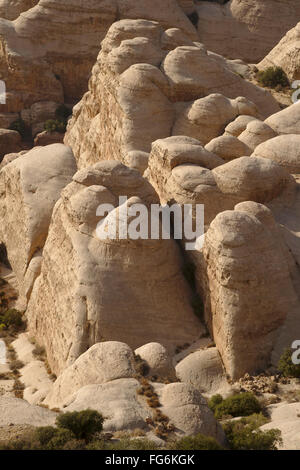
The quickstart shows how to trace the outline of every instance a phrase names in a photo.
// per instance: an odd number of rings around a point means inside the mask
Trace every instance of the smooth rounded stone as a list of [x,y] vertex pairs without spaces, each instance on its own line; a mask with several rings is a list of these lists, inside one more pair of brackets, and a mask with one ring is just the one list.
[[256,120],[256,116],[246,115],[240,115],[233,121],[228,124],[225,128],[225,134],[228,134],[237,137],[245,130],[247,126],[251,121]]
[[93,346],[76,360],[73,365],[66,368],[57,379],[45,401],[51,408],[60,407],[78,390],[86,385],[95,384],[99,384],[122,378],[132,378],[135,374],[135,368],[133,352],[126,344],[114,341],[107,341],[109,342],[98,343]]
[[261,121],[257,120],[253,120],[248,124],[246,129],[238,136],[238,139],[246,145],[252,151],[259,145],[264,142],[276,136],[276,132],[272,129],[265,123]]
[[144,360],[145,360],[150,368],[149,374],[150,376],[155,375],[161,378],[175,378],[175,370],[172,362],[172,358],[169,353],[167,349],[162,345],[158,343],[153,342],[145,345],[135,350],[135,354],[139,356]]
[[244,97],[249,100],[257,106],[262,116],[266,117],[278,111],[279,107],[277,103],[270,93],[245,80],[238,75],[234,73],[225,65],[221,62],[214,59],[207,51],[203,44],[198,43],[194,46],[181,46],[169,52],[160,67],[169,80],[171,87],[170,91],[172,101],[192,101],[197,99],[201,96],[205,96],[211,93],[221,93],[233,99],[239,97]]
[[19,132],[13,130],[5,129],[0,129],[0,162],[5,155],[10,153],[17,152],[21,150],[21,137],[19,133]]
[[34,360],[27,364],[20,371],[21,377],[20,379],[22,383],[24,383],[25,387],[32,387],[38,390],[43,390],[46,396],[50,390],[53,384],[45,367],[44,362],[38,360]]
[[205,145],[213,139],[220,135],[224,132],[224,128],[240,114],[245,113],[248,119],[255,119],[258,111],[254,104],[244,98],[240,97],[232,100],[218,93],[214,93],[202,98],[198,99],[184,108],[178,115],[172,131],[173,135],[186,135],[197,139]]
[[200,433],[215,438],[221,445],[225,443],[226,439],[222,428],[215,418],[213,413],[208,407],[206,401],[198,389],[187,383],[172,383],[163,387],[159,394],[162,407],[162,412],[168,416],[172,424],[176,427],[178,432],[189,435]]
[[300,410],[300,406],[299,402],[295,403],[287,403],[283,402],[283,403],[271,405],[267,407],[267,411],[271,418],[271,422],[267,423],[259,428],[263,431],[267,431],[271,429],[278,429],[281,431],[281,435],[283,442],[279,447],[280,450],[300,450],[299,434],[300,432],[300,422],[299,418]]
[[299,124],[300,120],[300,102],[297,102],[283,110],[272,115],[265,120],[265,123],[269,126],[278,134],[300,134],[300,128]]
[[190,137],[182,135],[183,136],[174,136],[155,141],[152,145],[152,151],[150,157],[151,163],[155,164],[155,157],[161,155],[165,167],[171,170],[177,166],[187,163],[192,164],[197,164],[208,169],[212,169],[223,164],[224,160],[205,149],[199,141]]
[[35,360],[35,358],[33,354],[33,350],[35,349],[35,345],[29,341],[28,333],[21,333],[16,340],[12,342],[12,345],[17,355],[17,358],[23,362],[25,364],[27,364]]
[[226,376],[218,350],[214,347],[205,349],[194,352],[186,357],[176,365],[176,374],[179,380],[182,382],[191,384],[201,392],[207,395],[211,395],[219,393],[223,396],[230,391],[230,386],[226,380]]
[[193,46],[194,44],[192,40],[183,33],[181,29],[175,28],[170,28],[162,33],[161,40],[161,46],[162,50],[167,51],[173,50],[175,48],[184,45]]
[[64,408],[64,412],[84,410],[88,408],[96,410],[102,414],[106,418],[103,425],[104,431],[110,431],[131,430],[139,428],[143,429],[147,428],[146,419],[152,415],[150,408],[148,408],[145,402],[138,400],[137,390],[140,386],[139,382],[135,379],[119,379],[103,384],[93,385],[89,385],[79,389],[73,400],[68,406]]
[[150,153],[139,151],[131,151],[126,155],[124,160],[124,164],[130,168],[134,169],[138,171],[142,174],[144,173],[148,166],[149,154]]
[[282,167],[288,172],[292,174],[296,174],[300,173],[300,135],[289,134],[291,135],[281,135],[266,141],[257,147],[256,148],[253,154],[254,157],[261,157],[275,162]]
[[253,200],[257,202],[266,202],[271,200],[280,194],[290,181],[290,177],[286,171],[276,163],[266,159],[258,157],[241,157],[217,168],[212,171],[218,186],[223,193],[232,195],[247,200]]
[[250,156],[252,152],[251,148],[243,142],[238,139],[237,137],[229,135],[224,134],[224,135],[217,137],[209,142],[205,147],[205,149],[215,154],[221,158],[226,162],[244,156]]
[[34,426],[50,426],[54,425],[57,415],[58,414],[42,407],[32,405],[22,399],[6,396],[0,396],[0,426],[15,425],[22,425],[26,424]]
[[270,209],[264,205],[253,201],[245,201],[238,204],[233,209],[240,212],[245,212],[252,215],[262,223],[267,226],[268,226],[274,230],[276,226],[276,223],[273,215]]
[[172,171],[172,178],[182,189],[198,193],[206,187],[208,191],[214,189],[212,190],[217,190],[216,182],[211,171],[207,169],[197,165],[187,164],[183,164],[175,167]]

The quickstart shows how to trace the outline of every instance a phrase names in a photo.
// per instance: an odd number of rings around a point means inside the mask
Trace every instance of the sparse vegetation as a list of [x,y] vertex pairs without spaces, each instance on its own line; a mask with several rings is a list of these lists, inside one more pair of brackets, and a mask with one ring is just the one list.
[[259,413],[261,410],[261,405],[255,396],[252,393],[248,392],[247,393],[243,393],[232,396],[224,400],[220,395],[216,395],[211,398],[208,404],[214,413],[217,419],[221,419],[225,417],[233,417],[248,416],[254,413]]
[[87,441],[96,433],[102,431],[104,419],[101,414],[94,410],[87,409],[79,412],[69,412],[59,415],[56,420],[56,423],[59,428],[65,429],[69,431],[74,435],[76,439],[83,439]]
[[171,444],[170,448],[174,450],[225,450],[214,438],[200,434],[193,436],[188,436],[181,439]]
[[292,362],[292,358],[293,350],[291,349],[286,349],[283,353],[279,361],[278,366],[278,370],[286,377],[300,378],[300,364],[295,364]]
[[257,79],[260,84],[266,87],[275,88],[279,86],[280,87],[288,87],[290,84],[287,76],[284,71],[281,67],[269,67],[268,69],[262,70],[257,73]]
[[18,310],[14,309],[9,309],[0,314],[0,320],[1,330],[9,330],[10,333],[15,333],[22,330],[25,326],[25,321],[24,323],[22,315]]
[[269,421],[261,414],[255,414],[237,421],[230,421],[225,423],[223,427],[231,450],[276,450],[278,445],[281,443],[281,432],[275,428],[267,431],[263,431],[258,428]]
[[31,138],[30,132],[26,125],[26,124],[23,119],[20,118],[10,124],[9,129],[12,130],[16,131],[21,135],[22,139],[25,139],[29,137],[30,136]]
[[60,119],[48,119],[44,124],[44,130],[45,130],[50,133],[57,132],[61,133],[65,133],[66,131],[66,123],[64,120]]

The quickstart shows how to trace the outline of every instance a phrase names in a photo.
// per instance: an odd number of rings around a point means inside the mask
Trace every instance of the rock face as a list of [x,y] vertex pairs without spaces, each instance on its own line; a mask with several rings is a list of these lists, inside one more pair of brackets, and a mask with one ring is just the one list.
[[264,121],[266,124],[279,134],[300,134],[299,119],[300,121],[300,102],[298,102],[279,112],[272,115]]
[[5,245],[9,254],[10,261],[19,284],[20,303],[26,302],[30,294],[33,282],[39,271],[41,259],[40,254],[46,239],[54,205],[59,198],[61,190],[69,183],[76,170],[76,164],[71,149],[61,144],[55,144],[47,147],[34,149],[21,156],[3,167],[0,173],[0,220],[5,220],[5,224],[1,224],[0,239]]
[[284,168],[290,173],[295,174],[300,174],[300,135],[288,134],[290,135],[282,135],[269,140],[256,147],[255,151],[253,155],[254,156],[262,157],[274,161]]
[[[166,0],[163,7],[158,0],[152,1],[150,6],[148,0],[143,0],[137,3],[133,0],[104,0],[85,2],[78,0],[40,0],[35,7],[23,13],[13,22],[0,19],[0,35],[2,39],[1,46],[0,77],[7,83],[7,104],[3,111],[20,111],[36,102],[48,100],[60,103],[64,100],[69,102],[80,98],[87,87],[88,77],[91,68],[95,61],[100,48],[100,44],[111,24],[118,19],[127,18],[143,18],[158,21],[165,28],[180,28],[184,33],[193,38],[197,39],[197,34],[193,26],[175,0]],[[16,3],[24,4],[25,0]],[[23,12],[26,7],[21,6]],[[34,5],[38,2],[31,1]],[[8,14],[9,19],[13,15]]]
[[93,346],[76,360],[73,365],[65,369],[55,382],[51,391],[45,402],[51,407],[61,406],[71,400],[73,396],[78,390],[87,385],[94,384],[102,384],[117,379],[132,378],[135,374],[134,357],[131,349],[126,344],[118,342],[106,342],[102,343],[98,343]]
[[283,441],[281,447],[280,445],[280,450],[300,450],[299,437],[299,418],[300,408],[299,403],[281,403],[277,405],[270,405],[267,409],[271,419],[271,422],[264,425],[259,429],[266,431],[270,429],[279,429],[281,432],[281,436]]
[[[31,332],[45,347],[52,370],[56,373],[61,372],[65,366],[71,364],[94,343],[104,340],[123,341],[135,348],[155,340],[170,349],[199,337],[204,330],[190,307],[191,293],[181,271],[181,259],[178,247],[174,240],[153,239],[121,239],[118,233],[113,239],[99,239],[96,231],[98,223],[107,223],[116,215],[117,221],[126,207],[129,211],[132,204],[138,203],[144,206],[158,202],[157,196],[150,184],[136,172],[117,162],[100,162],[93,167],[79,171],[74,177],[72,183],[65,188],[54,210],[47,240],[43,250],[43,259],[41,274],[35,283],[27,310],[28,325]],[[106,217],[95,215],[100,204],[110,204],[111,213]],[[129,200],[120,205],[118,198],[125,195]]]
[[277,66],[282,68],[286,73],[291,81],[300,79],[300,67],[299,63],[300,41],[300,22],[294,28],[290,30],[262,61],[258,64],[258,68],[263,70],[264,69],[271,66]]
[[57,414],[39,406],[35,406],[31,405],[24,400],[12,397],[0,396],[0,426],[26,424],[34,426],[41,426],[54,425]]
[[270,212],[265,206],[252,202],[246,202],[237,205],[234,211],[226,211],[218,215],[211,225],[206,235],[203,253],[204,270],[205,274],[202,282],[204,286],[207,322],[227,372],[234,380],[247,373],[263,370],[271,362],[271,354],[282,326],[289,312],[293,310],[298,301],[292,284],[290,271],[279,230]]
[[281,0],[277,1],[275,6],[273,0],[249,0],[245,1],[235,0],[231,0],[223,5],[218,4],[215,2],[197,2],[197,11],[199,16],[198,29],[200,41],[202,42],[211,50],[226,57],[243,59],[245,62],[256,63],[263,59],[288,31],[296,25],[300,18],[300,6],[298,0]]
[[23,12],[31,8],[37,4],[39,0],[0,0],[0,18],[4,18],[8,20],[14,20]]
[[[73,111],[73,117],[69,124],[65,142],[72,147],[80,167],[93,164],[102,159],[114,159],[125,162],[129,152],[150,152],[152,141],[172,135],[186,135],[197,138],[204,144],[221,133],[229,122],[241,114],[258,115],[257,106],[262,116],[267,116],[279,110],[277,103],[266,91],[241,78],[238,74],[233,72],[226,60],[220,61],[207,51],[203,45],[192,41],[177,30],[164,31],[158,23],[141,20],[124,20],[113,24],[102,44],[102,49],[94,66],[89,84],[89,90]],[[225,94],[228,98],[214,94]]]

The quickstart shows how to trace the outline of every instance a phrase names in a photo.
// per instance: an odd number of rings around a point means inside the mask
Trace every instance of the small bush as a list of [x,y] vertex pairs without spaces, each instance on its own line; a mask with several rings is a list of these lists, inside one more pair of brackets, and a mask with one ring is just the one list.
[[[214,412],[217,419],[220,419],[226,416],[238,417],[243,416],[248,416],[254,413],[259,413],[261,410],[261,406],[259,402],[253,394],[249,392],[243,393],[232,396],[224,400],[220,401],[219,397],[217,398],[218,404],[214,403]],[[216,398],[213,399],[216,400]]]
[[46,426],[44,427],[40,427],[36,429],[35,434],[36,440],[39,441],[42,446],[46,446],[55,435],[57,430],[58,429],[52,426]]
[[44,129],[48,132],[52,133],[54,132],[65,133],[66,131],[66,122],[63,120],[58,119],[54,120],[55,119],[49,119],[51,120],[47,120],[44,124]]
[[212,396],[209,401],[208,404],[209,408],[214,412],[215,412],[217,406],[221,403],[222,403],[223,399],[223,397],[219,394],[215,394],[217,395]]
[[21,313],[15,309],[10,309],[0,315],[0,324],[5,326],[3,327],[6,328],[10,328],[15,331],[16,331],[20,329],[24,326],[24,322]]
[[231,450],[277,450],[277,445],[282,442],[281,437],[281,433],[278,429],[273,429],[266,431],[259,430],[257,427],[265,423],[266,418],[261,415],[257,415],[251,420],[248,418],[244,418],[238,421],[227,422],[223,427]]
[[286,349],[282,355],[279,361],[278,366],[279,371],[286,377],[289,377],[300,378],[300,364],[294,364],[292,361],[292,356],[293,352],[292,349]]
[[69,412],[59,415],[56,420],[56,425],[60,428],[66,429],[72,432],[77,439],[81,439],[88,440],[96,433],[102,431],[104,419],[101,414],[94,410],[87,409],[79,412]]
[[200,434],[193,436],[188,436],[174,442],[171,446],[171,450],[225,450],[214,438]]
[[9,365],[10,369],[13,371],[15,371],[21,369],[23,366],[24,368],[24,363],[22,361],[18,360],[16,360],[12,361]]
[[258,72],[257,77],[258,81],[264,86],[274,88],[279,86],[284,87],[286,87],[290,85],[287,76],[281,67],[269,67],[268,69],[262,70]]

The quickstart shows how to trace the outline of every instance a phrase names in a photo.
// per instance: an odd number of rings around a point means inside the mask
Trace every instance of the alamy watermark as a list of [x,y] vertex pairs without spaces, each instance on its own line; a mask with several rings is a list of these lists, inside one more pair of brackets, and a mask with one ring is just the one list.
[[127,240],[125,239],[138,240],[138,239],[145,240],[149,239],[153,240],[166,239],[184,240],[186,250],[199,250],[203,247],[204,237],[204,204],[185,204],[181,206],[177,204],[160,206],[159,204],[151,204],[149,207],[142,203],[136,202],[124,196],[119,196],[119,207],[117,208],[111,204],[102,204],[98,206],[96,213],[97,217],[103,217],[97,225],[96,232],[98,238],[102,240],[112,239]]
[[0,104],[6,104],[6,85],[4,81],[2,80],[0,80]]

